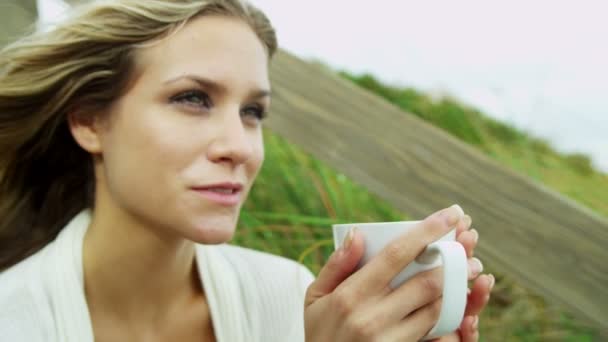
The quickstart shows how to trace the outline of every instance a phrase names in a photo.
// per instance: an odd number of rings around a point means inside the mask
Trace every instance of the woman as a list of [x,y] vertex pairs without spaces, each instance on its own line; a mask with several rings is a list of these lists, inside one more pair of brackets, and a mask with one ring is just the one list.
[[[364,248],[360,236],[353,234],[347,248],[334,253],[316,280],[305,267],[281,257],[224,244],[232,238],[241,206],[259,170],[264,157],[261,124],[271,102],[267,65],[277,47],[274,30],[262,12],[238,0],[118,0],[95,2],[47,32],[36,33],[6,48],[0,57],[0,271],[0,341],[291,341],[418,340],[433,326],[440,295],[435,290],[441,279],[432,271],[410,280],[391,295],[379,284],[450,227],[459,226],[459,238],[471,257],[477,234],[468,230],[471,220],[456,206],[430,216],[408,239],[408,253],[377,258],[375,269],[353,270]],[[476,314],[485,306],[493,280],[488,276],[477,277],[460,331],[441,340],[477,341]],[[388,298],[407,300],[406,310],[387,303]],[[370,325],[364,312],[374,312],[379,319]],[[482,270],[471,268],[471,279]],[[373,311],[361,309],[371,302]]]

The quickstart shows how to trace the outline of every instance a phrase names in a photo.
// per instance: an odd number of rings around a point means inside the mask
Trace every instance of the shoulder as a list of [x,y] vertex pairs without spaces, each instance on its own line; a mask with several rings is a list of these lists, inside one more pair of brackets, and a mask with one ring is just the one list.
[[16,303],[22,303],[25,299],[30,299],[37,286],[36,277],[36,270],[41,268],[40,265],[40,252],[30,256],[0,273],[0,307],[6,307],[5,305]]
[[48,309],[48,302],[44,298],[44,282],[41,278],[41,251],[29,257],[0,273],[0,318],[0,341],[43,341],[45,334],[45,324],[41,321],[42,313]]

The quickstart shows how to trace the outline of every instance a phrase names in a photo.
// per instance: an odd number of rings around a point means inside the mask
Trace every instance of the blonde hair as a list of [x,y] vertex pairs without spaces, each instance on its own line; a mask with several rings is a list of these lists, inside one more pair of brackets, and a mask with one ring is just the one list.
[[262,12],[246,2],[237,0],[99,0],[75,9],[70,17],[48,30],[34,33],[4,48],[0,53],[0,271],[34,253],[56,237],[63,226],[79,211],[94,204],[94,179],[92,157],[78,146],[71,135],[67,121],[67,112],[94,113],[106,108],[122,95],[133,72],[135,48],[168,36],[194,17],[206,15],[223,15],[242,19],[251,27],[266,48],[270,59],[277,48],[275,30]]

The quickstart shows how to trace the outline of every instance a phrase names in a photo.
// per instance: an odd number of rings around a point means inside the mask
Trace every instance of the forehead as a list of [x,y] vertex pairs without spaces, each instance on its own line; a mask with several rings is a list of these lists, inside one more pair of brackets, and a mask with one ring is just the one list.
[[268,77],[268,55],[262,42],[249,25],[241,19],[223,16],[201,16],[190,21],[179,30],[156,44],[138,50],[137,64],[144,75],[165,80],[187,74],[199,74],[226,84],[245,83],[249,87],[266,89],[270,88]]

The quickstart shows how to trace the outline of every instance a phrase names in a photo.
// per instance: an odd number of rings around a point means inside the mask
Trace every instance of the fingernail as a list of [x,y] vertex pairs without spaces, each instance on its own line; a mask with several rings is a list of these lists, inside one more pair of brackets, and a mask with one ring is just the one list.
[[483,266],[482,262],[478,259],[477,258],[473,258],[472,257],[469,271],[471,277],[474,277],[481,273],[483,270]]
[[458,204],[454,204],[444,212],[444,216],[448,225],[452,226],[456,224],[463,217],[464,213],[462,209]]
[[474,242],[477,243],[479,238],[479,234],[477,230],[476,229],[472,229],[469,231],[473,234],[474,238]]
[[474,320],[472,324],[472,328],[473,330],[477,330],[478,329],[479,317],[480,316],[476,316],[475,315]]
[[464,215],[463,218],[462,218],[465,224],[467,229],[469,229],[472,223],[472,218],[468,215]]
[[358,228],[354,227],[351,227],[348,232],[345,238],[343,245],[344,251],[348,252],[352,244],[354,237],[354,231]]
[[493,288],[495,284],[495,277],[491,274],[489,275],[490,279],[489,290],[491,291]]

